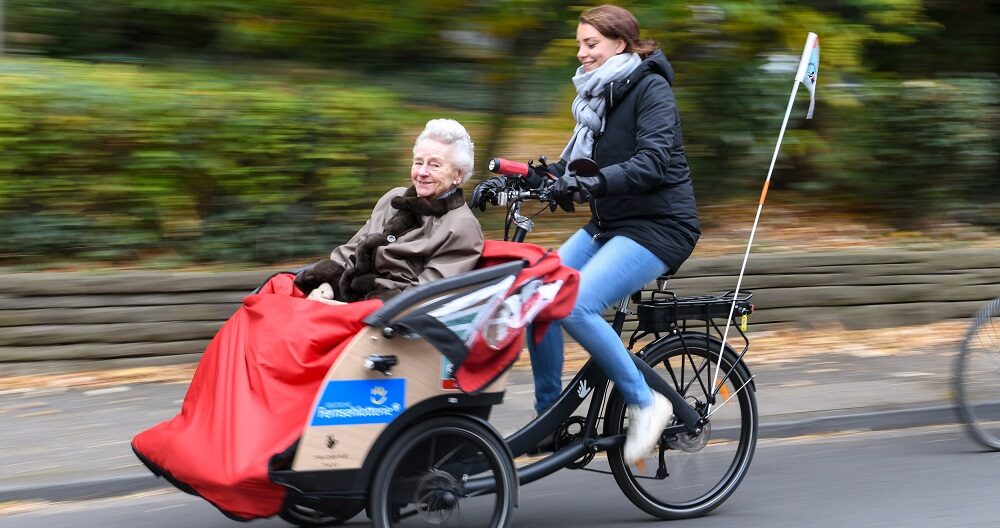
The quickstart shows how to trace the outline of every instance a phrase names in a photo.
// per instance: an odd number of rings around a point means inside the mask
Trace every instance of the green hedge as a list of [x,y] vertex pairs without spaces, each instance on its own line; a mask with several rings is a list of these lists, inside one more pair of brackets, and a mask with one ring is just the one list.
[[0,60],[0,263],[41,263],[54,258],[124,261],[142,255],[175,255],[179,260],[267,262],[322,254],[349,235],[374,200],[366,188],[383,190],[406,179],[398,161],[404,145],[395,117],[399,115],[394,97],[358,83],[252,77],[248,75],[180,73],[139,66],[93,65],[45,60]]
[[[796,196],[795,201],[832,204],[840,209],[860,212],[899,228],[910,229],[941,221],[958,221],[1000,227],[1000,212],[993,189],[1000,187],[1000,80],[995,76],[943,77],[917,80],[878,79],[865,82],[820,84],[814,120],[805,120],[808,95],[800,89],[775,168],[772,197]],[[748,68],[730,73],[742,82],[729,84],[711,79],[685,79],[679,98],[684,123],[685,143],[700,204],[733,194],[755,195],[764,181],[789,95],[788,75],[761,75]]]
[[830,142],[826,145],[813,141],[811,156],[803,162],[825,173],[824,180],[811,182],[809,188],[843,202],[849,201],[886,218],[899,227],[912,228],[928,221],[948,219],[984,225],[1000,226],[1000,210],[997,206],[996,191],[1000,186],[1000,81],[995,76],[941,78],[905,81],[887,80],[859,85],[853,92],[837,91],[825,125]]

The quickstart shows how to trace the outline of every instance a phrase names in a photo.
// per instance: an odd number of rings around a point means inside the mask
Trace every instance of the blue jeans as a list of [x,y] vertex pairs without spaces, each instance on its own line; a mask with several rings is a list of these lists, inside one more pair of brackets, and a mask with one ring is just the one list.
[[667,266],[651,252],[629,238],[617,236],[607,240],[595,240],[581,228],[557,250],[564,264],[581,272],[577,301],[570,315],[551,326],[537,346],[529,338],[529,349],[535,383],[535,409],[540,414],[554,403],[562,389],[561,380],[563,361],[563,328],[587,351],[620,391],[627,403],[645,407],[651,403],[651,390],[630,357],[620,337],[602,316],[602,312],[614,303],[638,290],[668,270]]

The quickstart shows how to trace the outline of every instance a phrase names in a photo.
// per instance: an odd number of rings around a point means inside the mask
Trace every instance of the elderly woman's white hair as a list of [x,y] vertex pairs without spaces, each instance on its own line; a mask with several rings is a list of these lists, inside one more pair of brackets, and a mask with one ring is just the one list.
[[417,138],[414,145],[414,152],[419,143],[427,138],[451,146],[450,150],[452,159],[450,161],[462,170],[462,180],[459,185],[470,178],[474,170],[474,145],[466,129],[458,122],[451,119],[440,118],[428,121],[424,129]]

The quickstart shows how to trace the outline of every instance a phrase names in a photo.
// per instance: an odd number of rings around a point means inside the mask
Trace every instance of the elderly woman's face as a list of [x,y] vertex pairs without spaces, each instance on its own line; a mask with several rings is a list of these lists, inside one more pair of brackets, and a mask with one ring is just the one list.
[[415,146],[411,172],[411,180],[418,196],[432,199],[440,196],[460,183],[462,178],[461,170],[451,162],[451,146],[431,139],[425,139]]

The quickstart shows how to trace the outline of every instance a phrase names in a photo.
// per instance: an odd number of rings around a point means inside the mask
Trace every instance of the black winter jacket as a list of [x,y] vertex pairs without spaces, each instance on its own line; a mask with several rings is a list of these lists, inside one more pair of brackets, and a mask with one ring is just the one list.
[[[657,49],[623,80],[610,83],[606,92],[605,132],[596,135],[592,158],[598,163],[606,183],[602,196],[590,199],[591,221],[584,227],[591,235],[602,239],[620,235],[628,237],[650,250],[675,272],[690,255],[700,235],[696,204],[681,135],[681,123],[672,89],[673,71],[664,54]],[[552,168],[556,174],[562,174],[568,160],[562,160]]]

